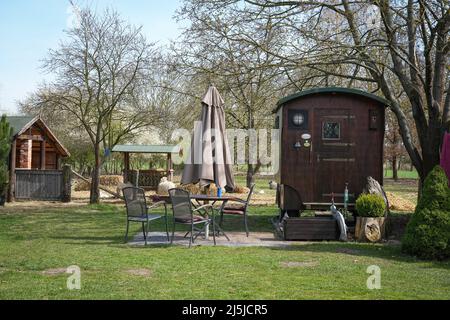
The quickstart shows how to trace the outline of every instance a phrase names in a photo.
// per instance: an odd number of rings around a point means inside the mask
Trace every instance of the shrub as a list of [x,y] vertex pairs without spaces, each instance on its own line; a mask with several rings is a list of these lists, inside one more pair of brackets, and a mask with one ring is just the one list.
[[421,197],[414,213],[406,228],[405,234],[402,240],[402,251],[412,254],[425,259],[444,259],[450,257],[450,189],[448,186],[448,181],[444,171],[440,166],[436,166],[425,179]]
[[361,194],[356,201],[356,208],[358,216],[363,217],[381,217],[385,214],[386,205],[383,198],[376,194]]

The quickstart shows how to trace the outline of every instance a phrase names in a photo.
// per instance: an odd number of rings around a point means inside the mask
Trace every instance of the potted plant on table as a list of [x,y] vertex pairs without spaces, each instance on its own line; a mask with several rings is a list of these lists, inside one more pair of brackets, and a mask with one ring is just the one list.
[[356,240],[361,241],[377,242],[385,237],[385,217],[386,205],[384,200],[380,195],[374,194],[361,194],[356,201],[356,207],[357,215],[355,229],[355,236]]

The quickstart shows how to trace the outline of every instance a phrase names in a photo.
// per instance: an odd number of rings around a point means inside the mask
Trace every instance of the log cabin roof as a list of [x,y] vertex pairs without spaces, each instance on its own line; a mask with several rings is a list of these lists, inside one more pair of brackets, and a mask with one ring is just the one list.
[[69,157],[70,155],[69,151],[68,151],[56,137],[50,129],[45,123],[39,116],[34,117],[25,115],[26,116],[7,116],[6,118],[8,122],[13,129],[13,139],[17,139],[18,136],[24,133],[28,129],[34,125],[36,125],[41,129],[42,129],[49,139],[54,143],[55,147],[58,151],[62,157]]
[[272,112],[275,113],[286,103],[290,101],[301,97],[315,94],[328,93],[340,93],[351,94],[368,98],[375,100],[386,106],[390,105],[389,104],[388,100],[376,95],[362,90],[350,88],[336,87],[326,87],[322,88],[315,88],[302,91],[292,94],[281,99],[277,102],[277,106]]
[[18,134],[24,127],[28,128],[30,126],[26,126],[30,123],[32,123],[35,118],[36,117],[30,116],[7,116],[7,120],[9,124],[13,129],[13,136],[17,136]]

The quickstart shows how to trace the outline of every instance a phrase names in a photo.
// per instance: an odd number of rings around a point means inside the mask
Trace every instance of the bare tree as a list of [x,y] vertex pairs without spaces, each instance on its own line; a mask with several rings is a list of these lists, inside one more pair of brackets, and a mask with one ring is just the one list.
[[[205,89],[209,83],[214,83],[224,96],[227,103],[225,110],[229,127],[249,130],[263,128],[270,128],[272,124],[271,111],[278,98],[278,93],[286,82],[284,70],[279,67],[279,58],[267,51],[275,52],[280,46],[281,35],[271,28],[271,22],[255,20],[249,25],[241,21],[242,17],[234,15],[232,10],[214,12],[210,10],[208,6],[203,6],[196,1],[186,1],[180,11],[179,17],[189,21],[189,25],[184,32],[184,36],[174,50],[176,59],[176,68],[188,78],[203,79]],[[247,168],[247,186],[251,185],[262,164],[257,158],[256,164],[249,160]],[[257,41],[258,47],[235,38],[235,34],[245,34]],[[251,157],[248,151],[247,158]]]
[[[389,0],[356,1],[344,0],[313,1],[223,0],[195,1],[199,5],[206,6],[212,11],[223,12],[228,7],[234,9],[234,14],[247,17],[248,21],[259,20],[271,20],[273,26],[292,36],[291,41],[286,44],[283,51],[273,52],[269,49],[261,47],[271,54],[280,57],[285,65],[293,69],[308,68],[322,74],[338,78],[350,79],[352,86],[367,88],[374,87],[373,91],[382,95],[390,102],[390,108],[396,117],[403,143],[414,166],[417,170],[422,182],[435,165],[439,163],[439,148],[442,137],[442,130],[450,127],[450,80],[448,67],[450,46],[449,40],[450,16],[448,0],[403,0],[399,1]],[[414,119],[413,125],[409,122],[407,113],[402,105],[405,100]],[[255,46],[259,46],[258,42],[244,35],[240,39]],[[413,138],[413,130],[416,130],[419,138],[416,144]]]
[[396,182],[398,179],[398,171],[400,167],[402,160],[406,157],[408,157],[405,147],[403,145],[397,122],[394,115],[390,110],[386,114],[386,124],[385,147],[384,152],[385,162],[390,162],[392,170],[392,177]]
[[121,141],[128,138],[137,130],[157,121],[160,117],[157,106],[147,105],[142,98],[145,94],[145,87],[150,75],[152,60],[152,47],[142,35],[141,30],[124,22],[115,11],[109,9],[99,15],[88,8],[79,11],[78,25],[67,31],[68,40],[61,43],[57,49],[51,50],[43,68],[55,75],[55,81],[42,87],[35,95],[35,106],[52,110],[64,118],[58,121],[70,121],[74,128],[82,128],[88,137],[93,149],[94,158],[90,202],[96,204],[99,200],[99,179],[102,162],[106,151]]

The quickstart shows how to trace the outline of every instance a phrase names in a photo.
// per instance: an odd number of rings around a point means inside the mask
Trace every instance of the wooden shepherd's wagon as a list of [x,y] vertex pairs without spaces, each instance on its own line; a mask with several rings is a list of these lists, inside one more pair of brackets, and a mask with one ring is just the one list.
[[[333,87],[307,90],[291,95],[280,100],[274,112],[276,116],[275,127],[280,129],[280,168],[278,176],[279,190],[278,201],[281,211],[287,212],[290,217],[297,216],[302,209],[320,210],[329,209],[333,200],[339,208],[344,205],[344,191],[347,185],[349,198],[348,206],[351,211],[354,207],[354,202],[365,186],[367,177],[371,176],[382,184],[383,180],[383,147],[385,123],[385,108],[388,102],[373,94],[359,90]],[[321,224],[326,225],[322,220]]]

